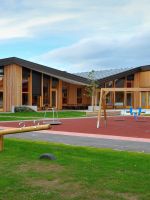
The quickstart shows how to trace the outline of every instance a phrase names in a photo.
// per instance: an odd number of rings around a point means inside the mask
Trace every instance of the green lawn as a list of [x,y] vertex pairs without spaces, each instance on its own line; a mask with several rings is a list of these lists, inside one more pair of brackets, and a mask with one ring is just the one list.
[[[0,153],[0,200],[124,200],[150,200],[150,155],[141,153],[133,153],[101,149],[78,147],[49,143],[22,141],[24,140],[5,139],[5,150]],[[54,154],[58,159],[54,161],[40,160],[37,158],[43,153],[48,153],[48,152]]]
[[[0,113],[0,121],[5,121],[22,120],[39,119],[43,119],[45,114],[45,112],[18,112],[16,113]],[[75,111],[60,111],[58,112],[58,116],[59,118],[63,118],[80,117],[85,117],[86,115],[86,113],[85,112]],[[53,113],[49,111],[50,112],[46,112],[46,118],[51,118],[53,117]],[[56,113],[55,116],[56,118]]]

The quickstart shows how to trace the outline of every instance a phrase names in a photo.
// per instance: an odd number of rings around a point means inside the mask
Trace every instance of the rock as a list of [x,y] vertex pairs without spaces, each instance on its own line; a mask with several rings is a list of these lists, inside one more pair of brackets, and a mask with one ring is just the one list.
[[47,153],[45,153],[39,156],[41,157],[38,158],[42,159],[55,160],[56,160],[56,158],[53,154]]

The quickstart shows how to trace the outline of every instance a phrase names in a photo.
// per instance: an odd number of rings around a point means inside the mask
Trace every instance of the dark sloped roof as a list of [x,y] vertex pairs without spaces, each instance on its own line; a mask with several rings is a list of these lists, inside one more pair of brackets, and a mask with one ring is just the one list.
[[[96,80],[100,83],[98,84],[103,84],[104,82],[120,78],[122,78],[122,77],[130,75],[140,71],[144,71],[149,69],[150,71],[150,66],[139,66],[141,67],[130,68],[126,68],[114,69],[110,69],[98,71],[94,71],[94,75],[95,79]],[[76,75],[86,78],[88,78],[88,76],[89,72],[82,72],[80,73],[76,73]]]
[[0,66],[4,66],[12,64],[16,64],[23,67],[29,68],[29,69],[37,71],[60,79],[64,81],[72,83],[77,84],[85,85],[89,83],[89,82],[86,78],[75,75],[64,71],[59,70],[52,68],[39,64],[22,59],[15,57],[12,57],[8,58],[0,59]]
[[[90,81],[89,82],[88,76],[89,72],[84,72],[73,74],[63,71],[52,68],[39,64],[22,59],[14,57],[9,57],[11,58],[0,59],[0,66],[4,66],[12,64],[16,64],[33,70],[55,77],[67,82],[77,84],[83,85],[87,85]],[[95,71],[95,79],[98,80],[98,81],[100,85],[107,81],[108,81],[124,77],[135,73],[141,71],[145,71],[150,70],[150,65],[146,65],[144,66],[135,67],[129,68],[111,69],[110,69],[98,71]]]
[[[93,71],[95,79],[98,80],[108,77],[112,76],[113,75],[119,74],[123,72],[125,72],[132,69],[133,68],[122,68],[118,69],[110,69],[97,71]],[[82,72],[80,73],[74,73],[77,75],[85,78],[89,78],[88,77],[89,72]]]

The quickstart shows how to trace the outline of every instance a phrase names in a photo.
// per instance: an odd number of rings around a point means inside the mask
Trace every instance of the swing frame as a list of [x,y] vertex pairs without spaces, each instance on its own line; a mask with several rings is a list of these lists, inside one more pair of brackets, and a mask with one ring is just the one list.
[[99,107],[97,119],[97,128],[100,128],[101,120],[102,112],[102,108],[103,106],[104,118],[105,127],[107,127],[107,120],[106,105],[106,95],[110,92],[150,92],[150,88],[102,88],[101,87],[100,92]]

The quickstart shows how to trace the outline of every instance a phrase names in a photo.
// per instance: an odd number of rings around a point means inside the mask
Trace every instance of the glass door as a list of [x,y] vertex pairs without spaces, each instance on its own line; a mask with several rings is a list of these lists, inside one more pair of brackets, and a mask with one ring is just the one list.
[[126,93],[126,106],[127,108],[132,107],[133,107],[133,93]]

